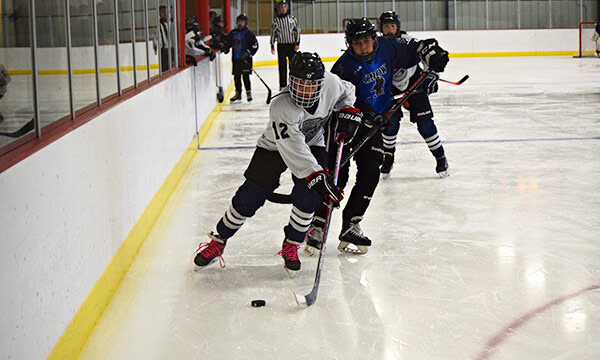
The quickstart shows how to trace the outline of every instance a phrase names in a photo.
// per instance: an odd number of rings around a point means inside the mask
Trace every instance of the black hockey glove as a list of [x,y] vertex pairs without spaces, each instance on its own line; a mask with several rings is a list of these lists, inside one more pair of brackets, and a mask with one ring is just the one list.
[[306,179],[308,183],[308,187],[317,193],[323,202],[327,205],[331,203],[338,203],[342,200],[343,196],[343,191],[335,185],[329,177],[327,169],[311,173]]
[[436,72],[443,72],[446,66],[449,61],[448,52],[444,50],[438,45],[437,40],[433,39],[427,39],[422,41],[417,50],[422,61],[432,70]]
[[359,107],[363,114],[363,125],[370,129],[374,127],[378,127],[382,129],[386,127],[389,121],[389,119],[384,115],[377,113],[370,103],[364,103]]
[[438,74],[434,72],[432,72],[427,75],[423,81],[423,88],[426,89],[428,95],[432,94],[438,91],[438,82],[439,78],[440,78]]
[[340,141],[340,137],[343,133],[345,143],[350,143],[355,136],[362,119],[362,114],[359,108],[351,107],[343,107],[337,114],[337,120],[335,124],[334,131],[336,142]]
[[252,52],[251,54],[250,50],[246,50],[246,52],[245,52],[241,55],[241,59],[244,61],[248,62],[252,56]]

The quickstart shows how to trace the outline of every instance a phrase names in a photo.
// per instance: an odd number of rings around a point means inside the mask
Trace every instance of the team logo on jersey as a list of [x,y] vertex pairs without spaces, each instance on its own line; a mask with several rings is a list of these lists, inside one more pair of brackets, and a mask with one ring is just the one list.
[[385,77],[384,77],[387,73],[387,68],[384,62],[379,68],[372,72],[364,75],[362,80],[364,84],[369,84],[374,82],[373,86],[370,91],[371,93],[371,99],[372,99],[384,94],[385,82]]

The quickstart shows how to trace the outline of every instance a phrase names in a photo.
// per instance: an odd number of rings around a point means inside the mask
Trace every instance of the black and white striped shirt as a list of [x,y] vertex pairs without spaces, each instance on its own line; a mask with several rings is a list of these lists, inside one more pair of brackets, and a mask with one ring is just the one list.
[[277,17],[273,20],[271,32],[271,37],[270,41],[271,47],[274,47],[275,41],[279,44],[290,44],[299,45],[300,41],[300,29],[298,21],[295,17],[290,15],[285,15],[287,16]]

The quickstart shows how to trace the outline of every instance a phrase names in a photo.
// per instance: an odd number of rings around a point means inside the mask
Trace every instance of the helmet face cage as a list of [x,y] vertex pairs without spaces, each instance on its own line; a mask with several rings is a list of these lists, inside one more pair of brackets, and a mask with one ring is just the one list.
[[320,97],[323,86],[325,68],[318,54],[306,52],[297,52],[290,61],[289,72],[290,93],[293,101],[300,107],[308,108],[316,104]]
[[305,108],[309,108],[316,104],[320,97],[321,91],[322,93],[324,79],[311,80],[303,79],[290,75],[290,93],[293,101],[299,106]]

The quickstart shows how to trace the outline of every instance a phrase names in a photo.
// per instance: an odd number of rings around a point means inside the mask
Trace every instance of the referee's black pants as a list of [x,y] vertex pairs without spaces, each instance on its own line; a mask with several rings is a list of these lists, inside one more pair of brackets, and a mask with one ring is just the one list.
[[277,47],[278,57],[279,75],[280,89],[287,85],[287,59],[291,60],[295,52],[295,44],[279,44],[278,42]]

